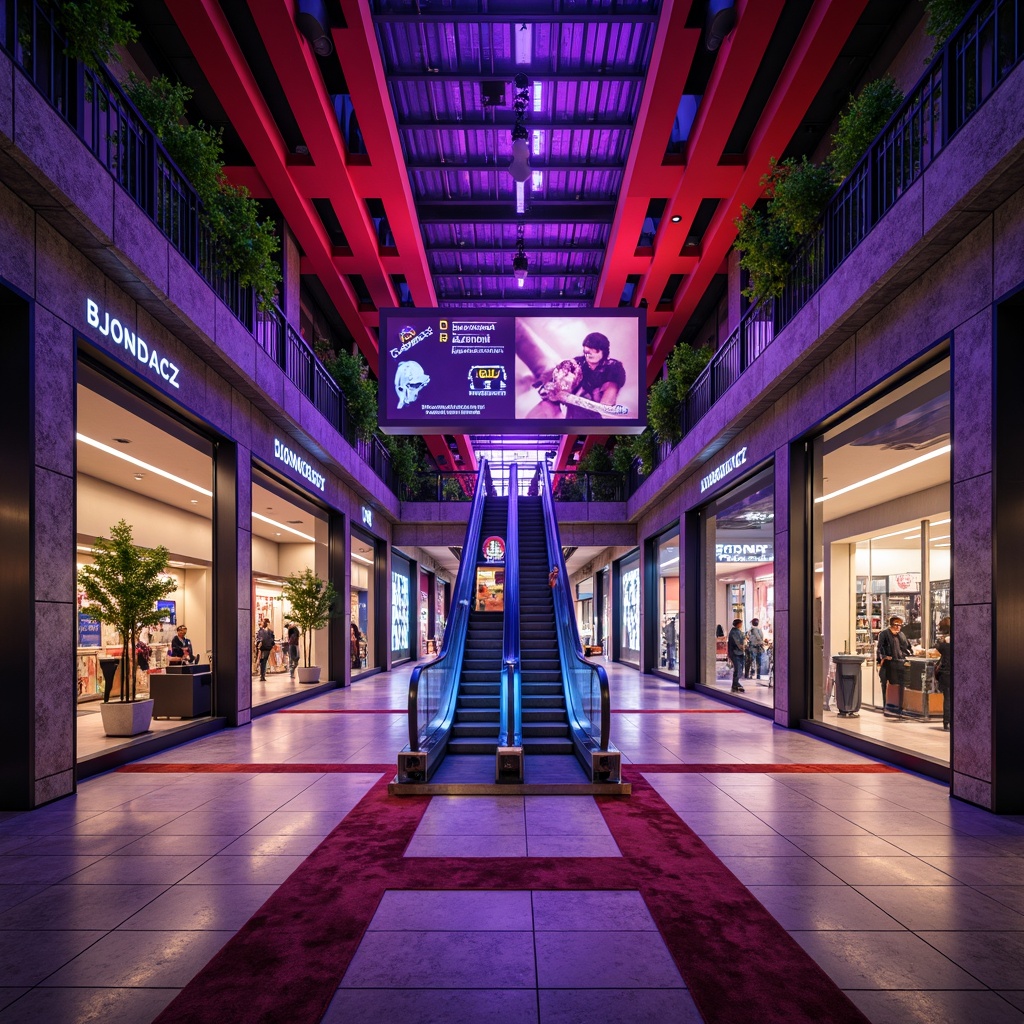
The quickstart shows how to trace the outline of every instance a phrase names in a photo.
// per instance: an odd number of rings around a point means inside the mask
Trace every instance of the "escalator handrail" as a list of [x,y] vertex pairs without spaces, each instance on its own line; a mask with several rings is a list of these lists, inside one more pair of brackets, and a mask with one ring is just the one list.
[[593,664],[585,659],[577,627],[564,557],[560,543],[552,493],[550,475],[546,463],[541,463],[539,467],[542,477],[541,495],[545,526],[545,539],[550,565],[559,570],[558,579],[553,591],[555,621],[559,639],[559,652],[568,696],[572,698],[570,711],[577,721],[582,717],[572,682],[574,675],[571,668],[583,668],[597,677],[600,697],[600,721],[599,750],[608,750],[610,742],[610,692],[606,671],[603,666]]
[[446,625],[440,650],[436,658],[414,668],[410,681],[408,704],[409,726],[409,749],[414,751],[420,748],[418,708],[420,680],[424,670],[436,670],[440,665],[446,677],[444,682],[445,694],[438,702],[438,713],[428,726],[425,735],[435,731],[452,718],[451,707],[460,673],[471,604],[474,595],[476,559],[464,555],[479,549],[485,499],[493,489],[488,461],[481,458],[475,491],[470,507],[465,546],[452,595],[452,612]]
[[518,747],[522,745],[519,576],[518,535],[518,468],[516,462],[509,466],[508,489],[508,507],[505,543],[504,613],[498,747]]

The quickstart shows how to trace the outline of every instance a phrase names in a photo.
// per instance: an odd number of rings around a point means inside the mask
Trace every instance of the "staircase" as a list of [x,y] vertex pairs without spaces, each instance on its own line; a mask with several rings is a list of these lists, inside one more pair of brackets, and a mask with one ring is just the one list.
[[549,571],[541,498],[519,497],[518,502],[519,532],[520,617],[520,661],[522,688],[523,754],[573,754],[564,697],[552,592],[548,582]]
[[[469,614],[454,722],[447,748],[447,754],[496,754],[499,727],[504,612],[481,612],[474,609]],[[505,537],[507,524],[508,498],[487,498],[484,506],[481,530],[481,540],[491,536]],[[463,551],[463,557],[478,561],[479,552]]]

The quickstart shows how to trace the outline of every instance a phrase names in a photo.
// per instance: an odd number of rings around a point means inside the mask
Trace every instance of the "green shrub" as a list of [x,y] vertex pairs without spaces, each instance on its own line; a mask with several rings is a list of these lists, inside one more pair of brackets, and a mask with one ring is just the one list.
[[675,443],[681,439],[681,406],[695,380],[700,376],[713,354],[710,345],[696,350],[689,344],[677,344],[668,357],[665,376],[657,379],[648,392],[647,418],[649,426],[654,432],[659,441]]
[[973,5],[972,0],[927,0],[925,7],[927,18],[926,31],[935,41],[932,57],[940,50],[954,30],[966,16]]
[[131,0],[59,0],[56,6],[56,22],[68,42],[64,52],[70,57],[80,61],[95,72],[111,60],[119,60],[114,46],[123,46],[138,39],[140,31],[126,17],[132,6]]
[[186,106],[192,95],[192,89],[161,76],[147,82],[132,74],[127,89],[129,96],[163,143],[169,154],[194,187],[203,205],[203,216],[212,236],[218,266],[237,273],[242,286],[253,288],[261,309],[269,309],[282,279],[273,258],[280,245],[271,219],[260,221],[258,204],[244,187],[231,184],[223,174],[223,143],[221,130],[208,127],[202,121],[190,125],[186,120]]
[[853,169],[892,116],[902,104],[904,97],[892,77],[885,76],[865,86],[857,97],[851,97],[839,120],[837,129],[833,136],[829,159],[836,183],[841,182]]
[[353,354],[341,350],[325,361],[325,367],[344,393],[348,415],[352,421],[358,437],[363,440],[368,440],[377,432],[378,420],[378,385],[369,377],[369,366],[359,353]]

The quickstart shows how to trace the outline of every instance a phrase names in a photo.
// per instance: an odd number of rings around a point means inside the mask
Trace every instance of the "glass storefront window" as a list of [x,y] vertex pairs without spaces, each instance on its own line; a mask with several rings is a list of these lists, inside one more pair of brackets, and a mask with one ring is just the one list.
[[358,637],[352,636],[350,648],[350,664],[352,672],[377,667],[375,580],[374,572],[376,541],[370,536],[352,529],[350,543],[350,590],[349,599],[350,629],[354,625],[358,631]]
[[593,590],[594,578],[590,576],[576,584],[576,610],[578,631],[582,645],[587,648],[593,645],[595,632],[594,621],[594,595]]
[[626,663],[639,666],[640,650],[640,557],[638,552],[623,559],[620,565],[620,606],[621,610],[620,645],[619,659]]
[[[812,629],[818,655],[812,668],[811,715],[814,719],[948,764],[948,738],[943,728],[944,683],[936,677],[940,643],[950,634],[950,424],[949,365],[947,358],[822,435],[814,444],[814,545],[815,577]],[[903,683],[887,695],[876,661],[879,641],[895,617],[911,650],[899,673]]]
[[[774,569],[774,469],[767,469],[717,499],[705,509],[702,562],[704,578],[703,610],[700,630],[703,642],[699,680],[705,685],[729,692],[740,692],[747,699],[771,708],[774,703],[773,631],[775,604]],[[728,638],[735,620],[739,620],[745,648],[738,672],[729,657]]]
[[680,606],[679,575],[679,526],[658,538],[656,543],[657,579],[657,612],[659,627],[659,651],[657,663],[658,669],[679,677]]
[[[168,414],[131,394],[87,365],[80,364],[77,393],[76,464],[77,568],[92,562],[92,546],[97,537],[109,537],[111,526],[124,518],[132,527],[135,544],[150,548],[162,545],[170,551],[168,575],[178,586],[161,605],[164,620],[143,634],[135,693],[150,696],[150,677],[166,670],[171,642],[178,626],[186,625],[194,653],[205,664],[212,659],[213,555],[213,445]],[[78,757],[87,757],[124,741],[104,736],[99,710],[104,684],[99,658],[120,654],[121,640],[113,626],[93,616],[78,593],[76,672]],[[154,720],[150,728],[155,731],[180,727],[181,720],[164,718]],[[119,692],[121,670],[117,670],[113,692]]]
[[412,602],[411,568],[410,561],[392,552],[392,567],[391,650],[393,662],[411,658]]
[[[326,580],[328,576],[328,522],[326,514],[303,497],[267,475],[254,470],[252,489],[252,596],[253,622],[252,699],[254,707],[301,688],[295,668],[302,665],[304,638],[299,638],[297,666],[290,656],[288,637],[291,610],[283,596],[283,586],[289,576],[309,568]],[[327,677],[327,632],[327,627],[310,637],[310,666],[320,666],[323,678]],[[255,637],[266,622],[276,642],[270,652],[260,652]]]

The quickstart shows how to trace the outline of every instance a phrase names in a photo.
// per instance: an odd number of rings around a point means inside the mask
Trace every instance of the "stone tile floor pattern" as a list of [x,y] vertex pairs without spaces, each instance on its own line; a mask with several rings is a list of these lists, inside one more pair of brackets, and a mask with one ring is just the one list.
[[[375,774],[253,774],[108,774],[83,781],[76,795],[30,813],[0,815],[0,1022],[148,1024],[347,813],[378,778]],[[666,801],[876,1024],[1000,1024],[1024,1021],[1024,819],[997,817],[950,799],[944,786],[912,774],[667,773],[651,770],[646,776]],[[323,1019],[334,1024],[400,1018],[447,1022],[696,1021],[701,1019],[643,905],[625,885],[622,892],[388,892]],[[469,852],[485,856],[618,856],[592,797],[434,797],[406,854],[411,857]],[[863,756],[803,733],[777,728],[761,716],[742,711],[728,714],[618,714],[614,736],[626,762],[644,764],[863,763]],[[269,714],[243,729],[222,731],[149,759],[166,762],[392,764],[405,739],[405,717],[398,713],[333,715]],[[714,699],[620,666],[609,666],[615,707],[627,709],[723,709]],[[403,707],[409,674],[407,666],[310,699],[302,708],[369,712]],[[480,959],[497,952],[495,968],[480,978]],[[594,919],[614,922],[613,935],[593,928]],[[551,760],[542,767],[554,777],[567,769]],[[424,953],[412,961],[398,952],[411,946]],[[469,761],[448,771],[474,773]]]

